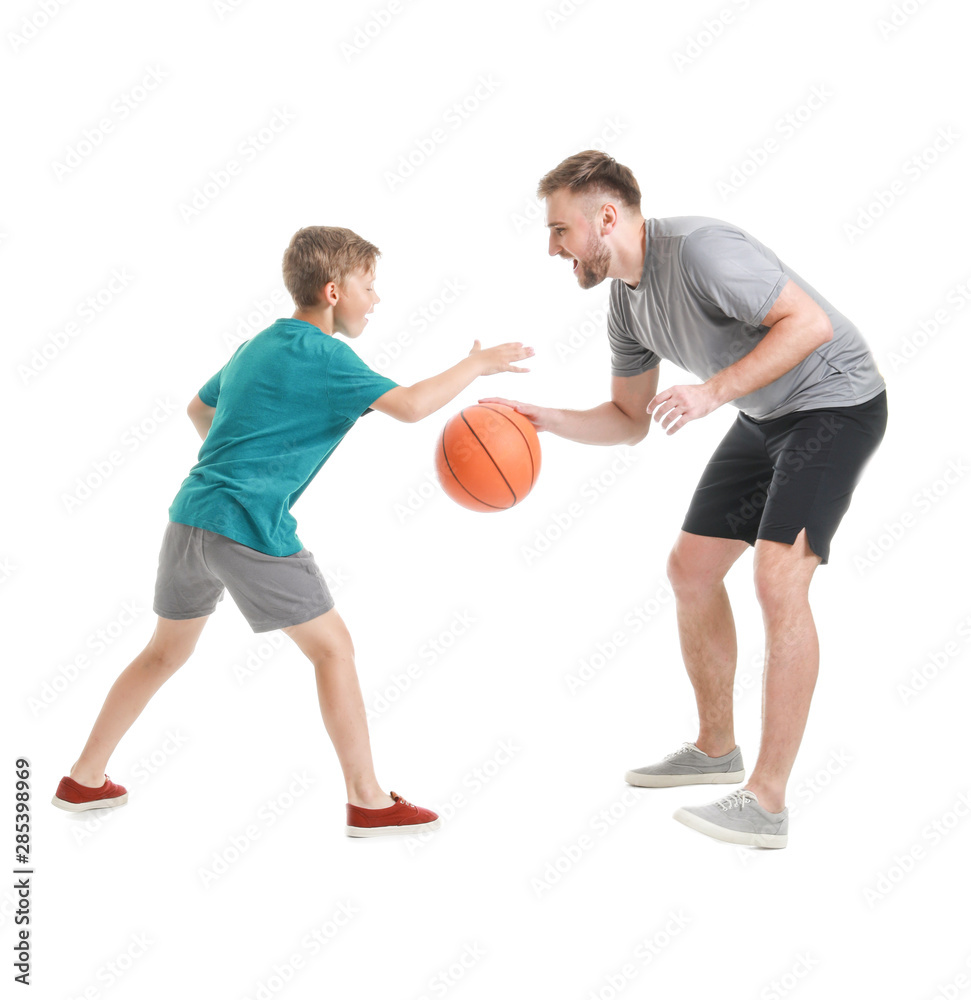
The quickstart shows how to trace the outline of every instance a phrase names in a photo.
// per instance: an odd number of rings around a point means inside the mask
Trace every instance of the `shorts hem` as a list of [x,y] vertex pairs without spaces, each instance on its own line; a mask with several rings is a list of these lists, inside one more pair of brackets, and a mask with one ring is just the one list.
[[164,612],[153,606],[153,612],[161,618],[168,620],[172,620],[179,621],[202,617],[206,617],[214,613],[218,604],[208,611],[182,613]]

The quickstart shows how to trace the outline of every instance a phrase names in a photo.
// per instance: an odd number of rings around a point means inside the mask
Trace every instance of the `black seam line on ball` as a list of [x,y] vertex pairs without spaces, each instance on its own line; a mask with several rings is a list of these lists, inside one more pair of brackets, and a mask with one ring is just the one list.
[[[508,488],[513,499],[512,506],[518,502],[515,492],[483,441],[479,437],[469,423],[463,410],[461,415],[464,422],[469,430],[479,443],[485,453],[493,463],[494,466]],[[496,508],[500,510],[506,508]],[[489,409],[489,407],[482,407]]]
[[532,452],[528,442],[520,427],[506,414],[492,407],[485,404],[478,404],[483,407],[491,410],[504,418],[511,423],[523,439],[528,454],[530,459],[531,469],[531,475],[530,490],[535,483],[535,468],[532,457]]
[[453,477],[453,479],[461,488],[465,492],[471,497],[480,503],[495,510],[503,510],[508,508],[499,507],[491,504],[476,496],[468,490],[455,473],[449,461],[444,441],[444,430],[440,438],[442,454],[447,466]]

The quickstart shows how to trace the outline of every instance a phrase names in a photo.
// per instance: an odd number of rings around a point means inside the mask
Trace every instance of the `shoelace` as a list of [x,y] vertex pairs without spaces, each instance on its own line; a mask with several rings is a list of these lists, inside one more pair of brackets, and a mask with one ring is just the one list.
[[670,760],[686,752],[690,752],[696,749],[692,744],[685,742],[679,749],[665,756],[665,760]]
[[741,810],[749,801],[753,802],[757,802],[756,796],[748,790],[740,789],[733,792],[718,801],[717,803],[721,809],[726,811],[737,806]]
[[396,803],[407,807],[416,808],[415,806],[393,791],[388,792],[392,798]]

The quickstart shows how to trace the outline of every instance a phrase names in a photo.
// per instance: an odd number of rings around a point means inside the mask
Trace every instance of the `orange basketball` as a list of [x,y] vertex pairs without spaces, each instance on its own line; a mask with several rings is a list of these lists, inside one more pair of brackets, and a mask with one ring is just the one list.
[[470,510],[488,512],[509,509],[526,497],[535,483],[540,470],[541,458],[537,432],[528,418],[504,404],[490,403],[469,406],[448,420],[439,439],[436,455],[436,470],[444,492],[454,501]]

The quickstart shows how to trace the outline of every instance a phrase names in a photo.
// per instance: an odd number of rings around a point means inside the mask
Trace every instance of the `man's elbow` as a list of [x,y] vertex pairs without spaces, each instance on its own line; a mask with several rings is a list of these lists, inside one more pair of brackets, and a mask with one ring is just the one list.
[[649,414],[646,420],[636,421],[632,421],[633,425],[633,430],[631,435],[624,443],[628,445],[635,445],[644,440],[648,433],[650,428],[651,420]]
[[821,319],[819,319],[815,325],[815,333],[818,340],[819,346],[833,340],[834,332],[832,324],[828,316],[824,313]]

